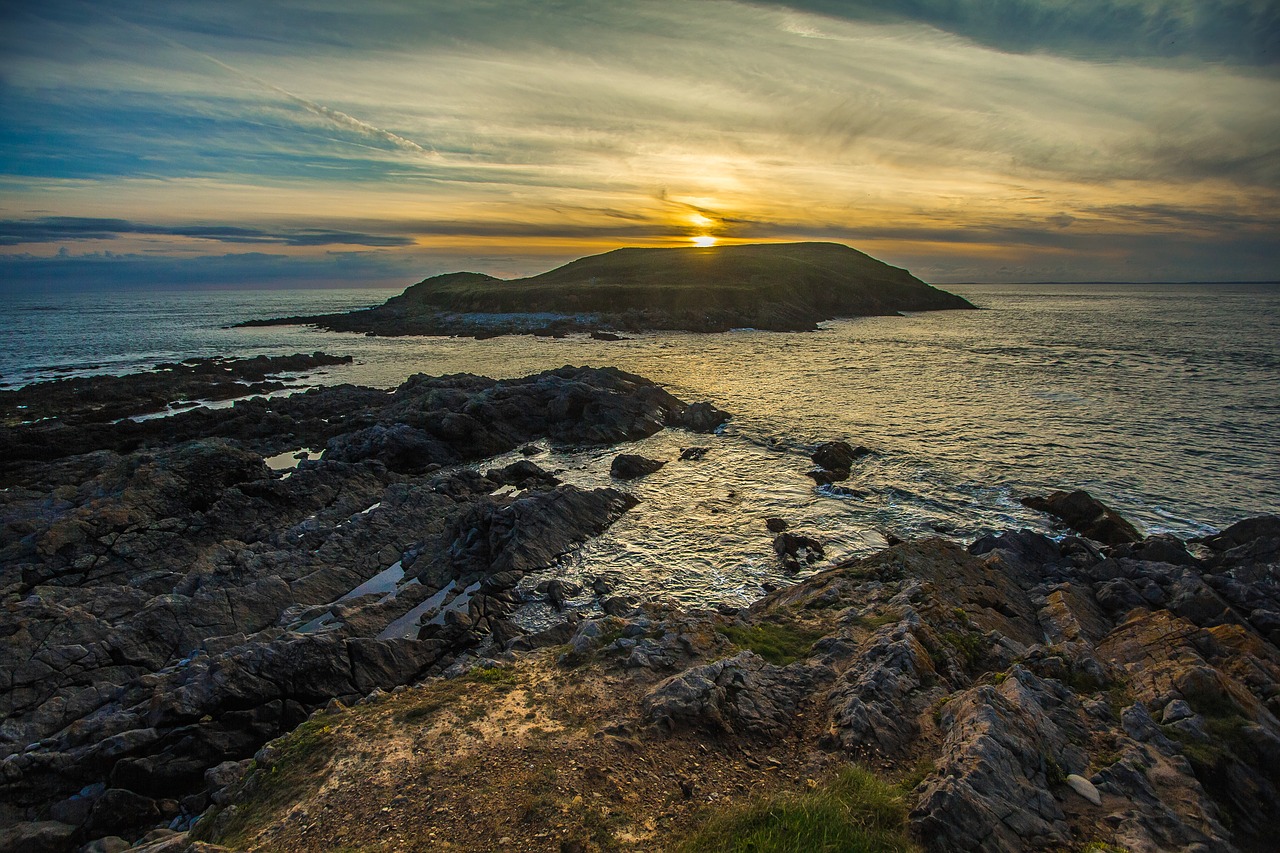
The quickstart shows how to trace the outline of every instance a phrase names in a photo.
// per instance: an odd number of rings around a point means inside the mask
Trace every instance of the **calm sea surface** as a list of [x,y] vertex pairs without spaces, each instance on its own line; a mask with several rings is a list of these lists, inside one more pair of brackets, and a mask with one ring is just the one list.
[[[1016,498],[1054,488],[1084,487],[1151,531],[1196,535],[1251,514],[1280,511],[1280,289],[1266,285],[957,285],[949,287],[985,310],[839,321],[816,333],[647,334],[617,343],[513,337],[492,339],[374,338],[295,327],[231,329],[241,319],[343,310],[379,303],[397,291],[347,290],[111,294],[10,298],[0,311],[0,387],[68,374],[128,371],[189,356],[324,351],[355,356],[357,364],[327,371],[311,380],[393,386],[414,372],[519,376],[567,364],[612,365],[649,377],[688,401],[707,399],[735,414],[730,428],[719,438],[666,433],[636,444],[635,451],[673,462],[631,486],[644,502],[563,568],[569,574],[613,574],[627,586],[692,602],[753,597],[762,583],[780,580],[762,518],[775,514],[828,542],[828,560],[875,549],[886,532],[904,536],[935,532],[967,540],[988,528],[1045,525]],[[875,449],[846,485],[866,494],[854,498],[817,490],[805,474],[812,445],[836,437]],[[573,483],[604,484],[613,450],[564,453],[545,448],[539,462]],[[702,462],[675,461],[681,446],[712,446]]]

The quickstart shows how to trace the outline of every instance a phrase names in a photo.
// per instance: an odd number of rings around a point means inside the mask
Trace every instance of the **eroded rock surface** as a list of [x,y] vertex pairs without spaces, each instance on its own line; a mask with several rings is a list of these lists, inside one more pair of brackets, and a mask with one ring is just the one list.
[[[0,651],[0,823],[17,844],[69,850],[94,839],[122,836],[132,842],[157,825],[182,830],[229,783],[210,768],[233,767],[331,702],[347,703],[447,670],[458,654],[513,628],[503,620],[527,595],[516,587],[526,574],[547,570],[565,553],[602,531],[635,503],[624,491],[567,486],[527,459],[483,473],[458,466],[544,439],[560,445],[599,445],[640,438],[688,420],[690,407],[644,379],[613,370],[567,368],[505,383],[474,376],[413,377],[393,392],[343,387],[172,416],[160,430],[146,423],[44,423],[6,428],[17,450],[5,463],[9,487],[0,494],[0,584],[5,612]],[[284,471],[269,469],[263,457],[301,446],[325,448],[323,455]]]

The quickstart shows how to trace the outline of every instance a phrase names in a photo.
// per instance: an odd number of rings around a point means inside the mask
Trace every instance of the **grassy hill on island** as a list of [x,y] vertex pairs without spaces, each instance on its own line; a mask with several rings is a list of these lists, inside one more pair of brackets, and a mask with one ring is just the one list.
[[908,273],[841,244],[817,242],[661,249],[626,248],[586,257],[547,272],[522,279],[504,280],[478,273],[461,272],[429,277],[375,308],[343,314],[284,318],[250,324],[312,323],[333,330],[383,334],[495,334],[529,332],[551,334],[574,331],[666,329],[711,332],[743,327],[788,331],[812,330],[819,321],[840,317],[890,315],[905,311],[973,308],[965,299],[932,287]]

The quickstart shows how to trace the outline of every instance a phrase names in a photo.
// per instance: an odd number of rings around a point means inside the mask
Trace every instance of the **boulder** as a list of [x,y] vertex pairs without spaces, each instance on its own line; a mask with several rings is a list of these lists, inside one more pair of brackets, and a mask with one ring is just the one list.
[[1072,492],[1058,491],[1043,497],[1034,496],[1022,499],[1023,505],[1056,517],[1077,532],[1091,539],[1105,544],[1116,545],[1141,541],[1142,537],[1134,526],[1113,510],[1094,498],[1087,491],[1077,490]]
[[682,427],[692,432],[703,433],[713,432],[720,426],[730,420],[730,415],[707,402],[697,402],[687,406],[675,417],[673,425]]
[[661,469],[667,462],[656,460],[633,454],[620,454],[611,462],[610,473],[615,479],[628,480],[635,479],[655,472]]
[[818,446],[811,455],[811,459],[822,468],[832,471],[849,471],[855,462],[871,453],[870,449],[862,446],[855,447],[844,441],[828,441]]

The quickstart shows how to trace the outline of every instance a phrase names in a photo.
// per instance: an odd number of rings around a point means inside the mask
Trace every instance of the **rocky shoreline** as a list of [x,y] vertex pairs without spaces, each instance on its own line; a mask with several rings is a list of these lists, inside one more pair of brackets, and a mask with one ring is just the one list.
[[[607,576],[580,590],[544,575],[565,555],[609,526],[635,503],[624,481],[651,473],[662,460],[617,456],[616,486],[582,490],[527,460],[486,467],[484,460],[537,443],[608,446],[676,428],[709,435],[729,417],[708,403],[685,403],[644,379],[612,369],[564,368],[517,380],[413,376],[393,392],[342,385],[140,422],[81,416],[5,426],[0,581],[5,611],[0,641],[0,851],[279,849],[358,847],[441,849],[676,849],[709,815],[765,794],[808,796],[854,761],[896,784],[901,842],[931,850],[1116,849],[1269,850],[1267,817],[1280,803],[1280,517],[1249,519],[1198,542],[1147,536],[1082,491],[1030,499],[1065,528],[1057,539],[1030,531],[993,532],[966,547],[940,538],[903,543],[807,577],[746,607],[693,612],[617,594]],[[783,564],[799,571],[821,545],[775,518],[759,520]],[[841,482],[866,449],[835,441],[814,450],[816,484]],[[509,617],[525,603],[542,602],[549,624],[531,631]],[[696,464],[713,435],[672,463]],[[152,390],[105,410],[153,404]],[[395,786],[380,781],[386,761],[398,768]]]

